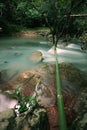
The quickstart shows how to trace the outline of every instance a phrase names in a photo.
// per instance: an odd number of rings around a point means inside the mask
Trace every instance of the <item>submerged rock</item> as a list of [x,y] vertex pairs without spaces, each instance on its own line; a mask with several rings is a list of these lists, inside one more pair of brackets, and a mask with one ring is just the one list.
[[19,56],[23,55],[23,53],[17,52],[16,53],[15,51],[14,56]]
[[8,61],[4,61],[4,63],[8,63]]

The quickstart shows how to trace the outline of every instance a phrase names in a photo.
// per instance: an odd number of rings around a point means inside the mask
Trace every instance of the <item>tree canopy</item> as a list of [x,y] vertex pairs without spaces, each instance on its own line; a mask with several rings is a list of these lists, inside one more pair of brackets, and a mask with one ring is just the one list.
[[81,0],[77,1],[73,0],[28,0],[30,1],[26,0],[1,0],[0,3],[0,27],[3,28],[3,32],[6,33],[14,31],[18,31],[22,28],[20,27],[32,28],[42,26],[46,26],[50,28],[52,35],[55,35],[56,39],[59,39],[57,38],[66,34],[72,35],[76,34],[77,35],[81,35],[83,31],[87,31],[87,16],[83,17],[76,17],[72,15],[75,14],[75,15],[82,14],[87,14],[87,0]]
[[[68,34],[72,36],[72,35],[77,34],[75,35],[80,35],[82,32],[87,30],[87,17],[86,17],[83,20],[83,17],[76,18],[75,15],[78,14],[82,14],[87,13],[87,2],[86,0],[82,1],[82,0],[77,1],[73,0],[53,0],[55,1],[51,0],[39,0],[39,2],[36,1],[38,0],[33,0],[32,4],[35,9],[42,14],[42,15],[45,19],[47,24],[50,29],[51,32],[53,36],[53,42],[56,42],[57,43],[58,38],[64,35],[67,35]],[[74,16],[72,15],[75,14]],[[86,14],[85,17],[86,15],[87,16]]]

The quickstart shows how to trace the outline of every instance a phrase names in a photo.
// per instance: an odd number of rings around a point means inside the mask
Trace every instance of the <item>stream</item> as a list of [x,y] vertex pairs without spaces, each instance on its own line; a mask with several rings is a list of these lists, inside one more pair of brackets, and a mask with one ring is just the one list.
[[[16,76],[20,73],[28,70],[32,68],[34,68],[42,64],[49,63],[54,63],[55,61],[54,55],[54,51],[52,45],[49,44],[46,40],[47,39],[36,38],[32,39],[28,38],[1,38],[0,41],[0,72],[6,72],[7,75],[6,80],[8,81],[15,77]],[[79,44],[78,44],[71,43],[66,46],[61,45],[63,44],[58,44],[57,50],[58,58],[59,63],[63,62],[67,62],[72,63],[78,68],[84,72],[86,75],[87,73],[87,50],[81,50],[81,48]],[[13,108],[17,102],[17,101],[9,99],[4,95],[0,94],[0,111],[6,110],[8,108]],[[34,62],[30,60],[30,58],[33,52],[36,52],[34,51],[38,51],[42,52],[43,56],[43,61],[41,62]],[[3,103],[4,101],[4,105]]]
[[0,71],[5,71],[6,69],[6,73],[7,71],[9,77],[7,78],[9,79],[13,78],[15,76],[20,73],[28,70],[41,64],[43,64],[42,62],[38,63],[36,62],[32,62],[34,61],[30,60],[32,53],[36,51],[41,49],[42,50],[48,51],[51,48],[46,44],[40,44],[40,42],[42,39],[37,38],[33,40],[32,38],[3,38],[1,39],[0,40]]
[[[39,65],[42,64],[49,63],[47,62],[51,63],[55,61],[53,50],[52,46],[46,43],[48,42],[44,40],[46,39],[37,38],[31,39],[33,38],[1,38],[0,41],[0,71],[2,71],[6,70],[8,74],[9,78],[8,76],[8,79],[14,78],[13,77],[22,72],[26,71]],[[87,74],[87,52],[86,50],[82,51],[79,44],[70,43],[70,44],[65,47],[61,45],[58,45],[57,50],[58,55],[58,59],[59,63],[63,62],[67,62],[72,63],[78,68]],[[44,60],[42,62],[36,63],[30,60],[30,58],[33,52],[38,51],[42,52]]]

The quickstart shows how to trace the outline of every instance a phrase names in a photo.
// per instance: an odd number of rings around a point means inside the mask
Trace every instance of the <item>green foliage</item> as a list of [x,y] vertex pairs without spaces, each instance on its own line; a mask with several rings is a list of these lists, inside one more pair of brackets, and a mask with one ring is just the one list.
[[22,94],[20,90],[21,90],[21,85],[19,85],[15,88],[17,89],[12,90],[8,90],[4,92],[7,93],[11,95],[12,95],[13,98],[18,100],[18,102],[21,102],[25,100],[25,98],[23,94]]
[[[78,0],[80,1],[72,0],[28,0],[30,1],[26,0],[6,0],[7,1],[1,0],[0,5],[0,14],[1,12],[0,27],[4,28],[3,29],[3,33],[7,32],[12,32],[12,30],[15,31],[15,28],[16,28],[17,31],[18,26],[23,26],[27,28],[34,27],[46,26],[50,27],[51,31],[51,32],[54,36],[56,34],[57,37],[59,37],[66,34],[72,35],[76,34],[77,35],[81,34],[83,31],[87,30],[87,20],[85,17],[84,19],[80,17],[81,18],[76,17],[74,18],[70,18],[69,15],[72,14],[86,14],[87,12],[87,0]],[[68,17],[64,17],[64,15],[68,15]],[[18,25],[15,27],[14,26]],[[11,24],[11,28],[10,26]]]
[[0,2],[0,9],[3,8],[4,8],[4,4]]
[[[34,107],[38,106],[37,96],[36,92],[35,95],[26,97],[22,94],[21,89],[21,85],[18,85],[15,90],[8,90],[4,92],[11,95],[12,95],[13,98],[17,100],[20,106],[18,109],[19,113],[21,113],[27,110],[28,110],[29,106],[30,108],[30,109]],[[27,105],[28,105],[28,106],[27,107]]]
[[2,33],[5,34],[11,34],[12,32],[21,31],[19,30],[23,28],[22,27],[30,28],[31,27],[38,27],[43,25],[42,19],[43,19],[39,13],[31,6],[31,1],[20,0],[14,1],[16,0],[9,0],[5,1],[1,0],[0,7],[0,15],[1,13],[0,18],[1,16],[0,21],[0,26],[2,29]]
[[63,36],[68,34],[69,35],[71,36],[78,35],[76,36],[81,35],[82,32],[87,29],[86,27],[85,29],[86,22],[87,24],[86,19],[83,20],[80,16],[79,20],[78,17],[70,17],[71,14],[78,14],[87,13],[87,2],[86,0],[82,1],[82,0],[77,1],[73,0],[39,0],[39,2],[36,1],[38,0],[33,0],[33,3],[32,4],[35,9],[36,7],[36,10],[42,14],[45,19],[53,37],[53,43],[56,44],[57,44],[58,38],[62,37]]
[[80,37],[81,38],[79,38],[81,42],[86,43],[87,43],[87,33],[84,32]]

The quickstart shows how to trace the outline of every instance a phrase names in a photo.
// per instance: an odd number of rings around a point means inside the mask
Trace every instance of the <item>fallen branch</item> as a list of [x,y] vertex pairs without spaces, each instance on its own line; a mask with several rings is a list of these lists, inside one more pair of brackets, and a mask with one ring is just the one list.
[[70,15],[64,15],[64,17],[87,17],[87,14],[72,14]]

